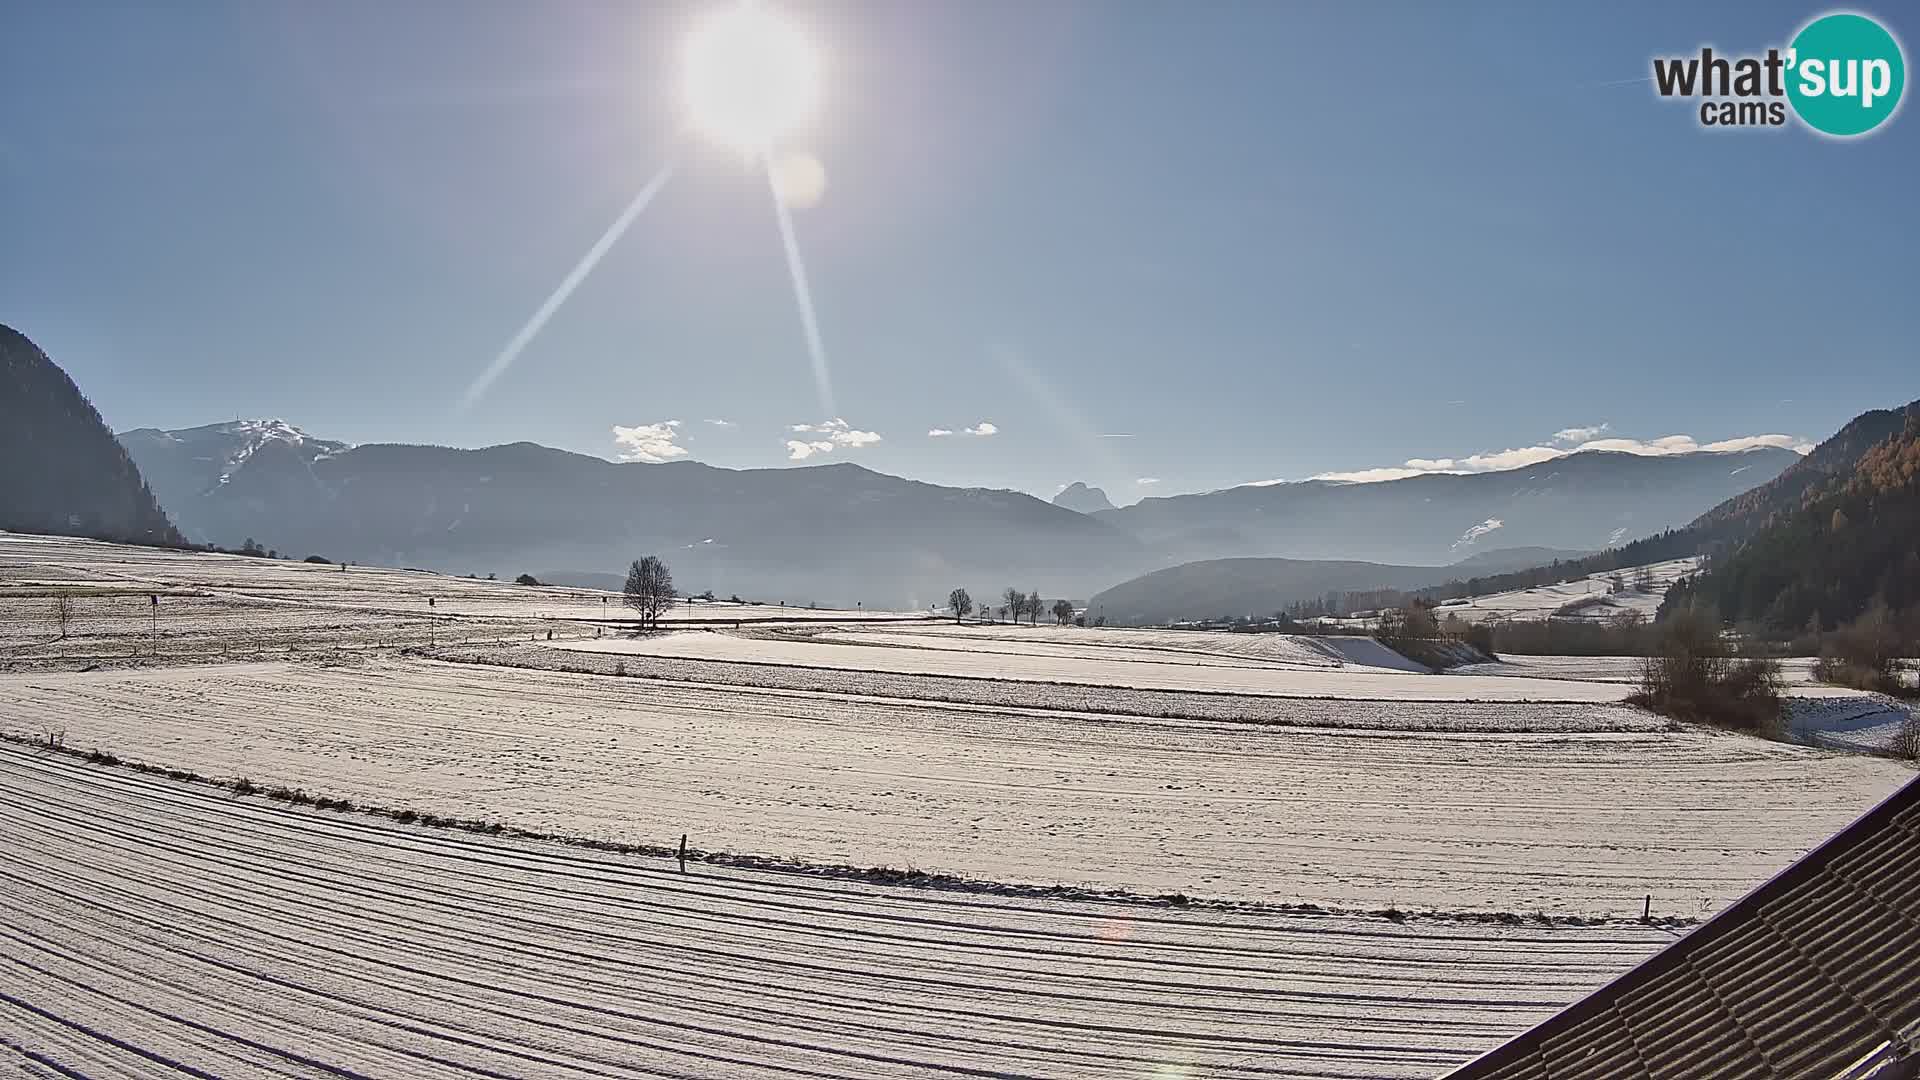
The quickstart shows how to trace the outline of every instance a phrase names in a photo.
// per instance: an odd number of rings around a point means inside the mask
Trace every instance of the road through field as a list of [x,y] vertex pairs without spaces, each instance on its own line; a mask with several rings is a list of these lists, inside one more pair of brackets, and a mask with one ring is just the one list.
[[696,684],[417,661],[368,661],[352,666],[283,663],[0,676],[0,730],[32,738],[59,729],[70,747],[103,747],[123,757],[457,818],[488,818],[533,831],[666,845],[688,832],[695,847],[824,863],[908,867],[980,879],[1341,907],[1637,915],[1648,892],[1661,913],[1696,917],[1722,906],[1828,836],[1912,774],[1902,765],[1731,736],[1671,731],[1507,733],[1392,730],[1397,714],[1427,730],[1484,710],[1558,712],[1618,707],[1299,702],[1301,710],[1372,711],[1374,730],[1291,728],[936,703],[823,692]]
[[394,823],[362,814],[315,811],[0,745],[0,1073],[47,1077],[394,1077],[790,1078],[794,1079],[1431,1077],[1537,1021],[1671,940],[1656,928],[1495,926],[1431,920],[1254,915],[906,890],[701,866],[682,876],[660,861]]

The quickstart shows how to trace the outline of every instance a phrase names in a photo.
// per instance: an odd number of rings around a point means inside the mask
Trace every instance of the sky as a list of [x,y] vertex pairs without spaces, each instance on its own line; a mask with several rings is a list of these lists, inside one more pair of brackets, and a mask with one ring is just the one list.
[[[1075,479],[1104,487],[1115,501],[1279,479],[1489,467],[1595,442],[1641,449],[1820,439],[1858,412],[1920,398],[1920,307],[1912,302],[1920,118],[1909,106],[1870,138],[1836,142],[1802,129],[1711,131],[1646,81],[1651,56],[1783,45],[1821,6],[1748,3],[1563,5],[1030,2],[770,3],[817,48],[824,83],[818,111],[777,152],[820,164],[818,202],[789,207],[832,394],[823,402],[765,170],[688,128],[680,71],[687,35],[720,4],[454,1],[12,3],[0,57],[0,311],[70,372],[116,430],[278,416],[327,439],[478,446],[525,440],[605,457],[767,468],[844,461],[932,482],[1052,493]],[[470,401],[470,387],[669,162],[673,172],[508,368]],[[1920,16],[1890,5],[1883,20],[1914,47]]]

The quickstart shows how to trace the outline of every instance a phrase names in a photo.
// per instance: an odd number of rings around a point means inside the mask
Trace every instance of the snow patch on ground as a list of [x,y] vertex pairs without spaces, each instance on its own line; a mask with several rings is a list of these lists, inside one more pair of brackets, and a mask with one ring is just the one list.
[[1884,753],[1890,750],[1899,731],[1914,715],[1914,705],[1886,695],[1845,691],[1817,696],[1796,696],[1790,703],[1789,731],[1796,738],[1813,745],[1863,752]]
[[[1557,611],[1570,603],[1589,601],[1577,615],[1563,617],[1603,620],[1630,612],[1651,618],[1658,608],[1668,588],[1677,580],[1696,571],[1699,559],[1686,558],[1588,575],[1571,582],[1444,602],[1436,612],[1441,616],[1456,615],[1469,622],[1516,620],[1537,620],[1555,616]],[[1635,587],[1644,568],[1652,579],[1652,591],[1639,593]],[[1615,578],[1626,584],[1625,591],[1611,592]]]

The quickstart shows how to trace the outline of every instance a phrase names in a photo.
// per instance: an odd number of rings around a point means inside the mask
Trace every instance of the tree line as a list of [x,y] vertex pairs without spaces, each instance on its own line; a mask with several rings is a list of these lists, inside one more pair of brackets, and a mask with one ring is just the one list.
[[[1048,608],[1036,589],[1024,592],[1014,587],[1007,587],[1003,591],[998,611],[1001,621],[1017,621],[1025,616],[1034,626],[1041,614],[1050,612],[1060,626],[1075,621],[1076,610],[1071,602],[1065,599],[1058,599]],[[948,608],[953,614],[957,624],[976,611],[975,603],[966,588],[955,588],[948,596]],[[984,617],[988,609],[981,608]]]

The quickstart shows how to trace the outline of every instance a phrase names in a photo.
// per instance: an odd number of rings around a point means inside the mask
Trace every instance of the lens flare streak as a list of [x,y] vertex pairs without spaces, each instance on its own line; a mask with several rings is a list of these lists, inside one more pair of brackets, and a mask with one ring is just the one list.
[[464,409],[475,403],[499,376],[505,372],[610,249],[671,178],[676,163],[669,160],[645,186],[500,353],[466,390],[459,403],[459,408]]
[[821,416],[836,416],[827,359],[819,331],[806,274],[787,204],[782,198],[771,152],[764,155],[768,180],[803,327],[817,393],[820,400]]

